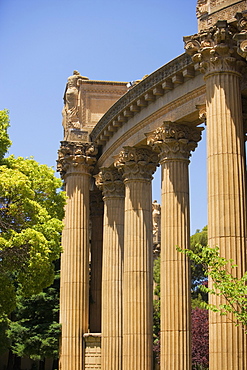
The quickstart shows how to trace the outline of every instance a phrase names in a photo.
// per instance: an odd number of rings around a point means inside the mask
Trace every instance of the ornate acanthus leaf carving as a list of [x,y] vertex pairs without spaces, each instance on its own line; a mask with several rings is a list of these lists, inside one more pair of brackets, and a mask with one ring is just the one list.
[[237,52],[236,34],[238,31],[234,24],[228,24],[227,21],[218,21],[214,26],[199,33],[191,36],[184,37],[185,49],[188,54],[192,56],[193,62],[198,64],[202,73],[207,74],[215,72],[224,72],[228,71],[235,72],[241,71],[243,64],[243,60]]
[[93,167],[96,162],[97,149],[93,143],[80,143],[74,142],[62,141],[58,154],[57,167],[57,171],[60,172],[62,178],[69,174],[76,173],[81,173],[90,172],[93,168]]
[[236,14],[236,18],[238,21],[238,27],[239,33],[235,34],[234,37],[234,38],[237,42],[237,48],[238,54],[242,56],[243,58],[247,59],[247,12],[245,11],[246,12],[238,13]]
[[152,175],[155,171],[158,164],[158,155],[150,149],[145,147],[139,148],[130,147],[126,146],[123,151],[121,151],[119,155],[115,160],[114,164],[118,170],[122,173],[125,180],[136,179],[146,180],[151,181]]
[[124,185],[123,181],[122,176],[117,169],[113,167],[109,168],[101,168],[101,170],[98,174],[94,176],[96,185],[103,193],[104,197],[123,197],[124,195]]
[[172,160],[176,159],[183,160],[188,160],[191,155],[191,152],[195,150],[197,146],[197,144],[201,139],[201,133],[203,129],[202,127],[194,127],[192,128],[185,125],[176,124],[171,122],[164,122],[164,125],[151,133],[147,134],[147,141],[150,146],[155,150],[159,152],[160,154],[161,161],[166,160]]

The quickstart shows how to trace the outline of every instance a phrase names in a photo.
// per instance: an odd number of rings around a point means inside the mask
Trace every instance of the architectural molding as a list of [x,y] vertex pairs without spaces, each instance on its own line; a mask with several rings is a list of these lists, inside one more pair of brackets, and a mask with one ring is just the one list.
[[93,143],[84,143],[63,141],[62,140],[60,148],[58,152],[57,169],[63,179],[67,176],[76,174],[87,173],[89,174],[93,169],[96,162],[97,148]]
[[185,125],[179,125],[175,123],[167,121],[169,122],[164,122],[163,126],[151,133],[147,134],[147,142],[152,148],[160,153],[161,164],[165,160],[188,160],[191,155],[191,152],[195,150],[197,146],[197,144],[201,139],[201,133],[204,129],[200,127],[192,128]]
[[102,190],[104,197],[124,197],[124,185],[123,181],[122,176],[116,168],[112,167],[110,168],[101,168],[99,173],[95,176],[96,186],[101,190]]
[[129,180],[145,180],[152,181],[152,175],[155,171],[158,164],[158,155],[148,148],[144,148],[124,147],[124,150],[120,152],[119,156],[115,160],[114,165],[122,172],[123,176],[125,182]]

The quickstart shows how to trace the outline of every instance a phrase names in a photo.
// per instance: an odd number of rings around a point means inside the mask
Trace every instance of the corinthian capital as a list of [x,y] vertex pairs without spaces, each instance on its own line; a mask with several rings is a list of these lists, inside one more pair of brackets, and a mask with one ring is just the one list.
[[133,179],[138,180],[146,180],[151,181],[152,175],[155,171],[158,163],[158,155],[148,148],[139,148],[129,147],[125,146],[123,151],[121,151],[119,155],[115,160],[114,164],[119,171],[123,173],[124,180],[129,180]]
[[186,52],[191,55],[194,62],[199,64],[199,67],[202,73],[206,75],[217,72],[240,72],[243,64],[243,61],[237,51],[237,43],[235,35],[238,32],[234,23],[229,25],[227,21],[218,21],[212,28],[204,30],[197,34],[184,37],[185,47]]
[[114,168],[101,168],[101,170],[95,177],[95,181],[96,185],[103,193],[104,197],[123,197],[124,195],[124,186],[122,176],[118,171],[117,169],[113,167]]
[[92,170],[96,162],[96,158],[97,150],[94,144],[90,143],[78,143],[74,142],[62,141],[58,154],[57,167],[57,171],[60,172],[62,179],[69,175],[73,174],[77,174],[90,173]]
[[195,150],[197,146],[197,142],[201,140],[201,132],[204,128],[198,127],[192,128],[185,125],[181,125],[170,122],[164,122],[163,126],[148,134],[147,135],[147,141],[150,146],[155,150],[160,153],[161,161],[168,160],[188,160],[191,154],[191,152]]
[[234,34],[234,38],[237,42],[237,50],[238,54],[242,56],[243,58],[247,59],[247,12],[245,11],[246,12],[238,13],[236,14],[236,18],[238,21],[238,27],[239,33]]

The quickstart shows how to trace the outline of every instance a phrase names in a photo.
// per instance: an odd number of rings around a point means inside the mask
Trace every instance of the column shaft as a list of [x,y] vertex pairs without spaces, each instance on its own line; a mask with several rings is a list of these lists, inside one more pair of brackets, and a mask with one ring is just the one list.
[[124,324],[123,361],[125,370],[129,369],[150,370],[152,367],[152,253],[151,230],[151,183],[145,182],[136,182],[128,181],[126,185],[125,212],[125,232],[124,279],[124,292],[123,296],[124,306]]
[[105,204],[104,227],[104,240],[103,263],[102,290],[102,370],[121,370],[122,368],[122,310],[122,285],[123,253],[123,244],[124,232],[123,228],[124,222],[124,197],[118,197],[114,198],[105,198]]
[[61,257],[61,270],[62,280],[60,302],[60,321],[62,325],[62,341],[60,361],[60,369],[65,370],[69,369],[78,370],[83,370],[83,333],[88,331],[89,292],[89,265],[88,267],[89,255],[88,226],[89,214],[89,175],[81,176],[68,176],[66,184],[66,189],[68,197],[66,208],[65,225],[63,232],[62,244],[64,252]]
[[73,142],[63,141],[59,150],[58,169],[65,181],[66,191],[68,197],[65,212],[64,228],[62,238],[63,252],[61,258],[61,276],[60,299],[60,321],[62,325],[60,361],[59,366],[60,370],[83,370],[84,363],[83,338],[83,334],[88,332],[89,314],[89,197],[90,173],[96,160],[93,156],[97,153],[96,149],[91,143]]
[[102,292],[102,315],[101,370],[122,370],[122,346],[123,334],[122,330],[123,322],[122,290],[123,272],[124,224],[124,186],[121,176],[115,168],[102,168],[100,173],[96,177],[96,185],[103,191],[104,199],[103,246]]
[[102,260],[103,238],[103,205],[102,194],[99,190],[95,190],[90,193],[90,201],[91,235],[91,258],[90,281],[90,286],[89,317],[89,328],[91,333],[101,333],[101,311],[102,281]]
[[[229,72],[227,73],[217,73],[209,75],[206,80],[207,101],[208,161],[208,230],[210,247],[219,246],[221,256],[233,260],[238,265],[236,276],[241,277],[246,270],[246,187],[245,178],[246,174],[244,154],[244,139],[239,74]],[[210,312],[209,318],[210,324],[210,370],[229,369],[246,369],[246,335],[241,326],[235,327],[232,315],[224,316]],[[223,304],[225,299],[210,295],[210,303],[218,305]]]
[[160,154],[162,169],[162,191],[161,214],[161,262],[160,266],[161,274],[161,368],[165,370],[191,370],[191,327],[190,280],[190,265],[187,257],[176,250],[176,246],[185,249],[189,248],[189,235],[190,230],[189,215],[189,186],[188,167],[191,151],[195,150],[197,143],[201,138],[201,134],[202,128],[191,127],[170,122],[164,122],[164,125],[148,135],[148,143],[156,149]]
[[161,217],[161,311],[161,368],[169,370],[187,370],[191,369],[191,329],[190,282],[190,267],[188,259],[181,253],[176,250],[176,246],[183,248],[189,248],[189,192],[188,169],[188,161],[177,161],[168,160],[162,164],[162,194]]
[[116,165],[123,173],[125,188],[125,210],[124,233],[124,267],[123,290],[123,370],[135,369],[136,370],[148,370],[152,369],[152,330],[153,320],[152,315],[153,291],[152,293],[153,283],[152,232],[152,195],[151,182],[152,174],[155,170],[158,158],[151,150],[142,148],[137,149],[126,147],[117,160]]

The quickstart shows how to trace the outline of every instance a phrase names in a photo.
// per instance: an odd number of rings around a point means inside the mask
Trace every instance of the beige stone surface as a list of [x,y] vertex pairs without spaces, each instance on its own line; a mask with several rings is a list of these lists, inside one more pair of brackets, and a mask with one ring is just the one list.
[[247,6],[247,0],[198,0],[197,5],[196,12],[198,20],[198,31],[210,28],[219,20],[225,20],[232,21],[237,13],[246,10]]
[[70,369],[77,370],[82,370],[84,362],[83,343],[83,334],[88,331],[89,315],[89,190],[90,172],[96,159],[90,155],[96,153],[95,148],[90,144],[83,144],[62,142],[59,152],[58,166],[66,185],[66,191],[68,198],[65,213],[64,227],[62,240],[63,252],[61,258],[61,283],[60,306],[60,321],[62,325],[61,351],[60,358],[60,370],[66,370]]
[[100,333],[96,334],[86,333],[88,334],[84,334],[85,352],[85,364],[83,370],[86,370],[91,369],[96,370],[101,369],[101,335]]
[[102,370],[122,370],[123,342],[123,293],[122,289],[123,279],[124,232],[124,184],[121,176],[115,168],[103,168],[96,178],[96,183],[103,192],[104,198],[104,228],[103,237],[104,241],[103,248],[103,262],[102,285],[102,364],[101,366]]
[[[236,276],[241,277],[246,270],[246,168],[244,142],[244,135],[240,87],[241,69],[244,63],[242,58],[237,54],[237,45],[233,42],[230,27],[226,21],[219,21],[214,28],[204,33],[204,36],[198,35],[193,37],[193,42],[198,42],[197,51],[193,59],[200,64],[201,71],[205,74],[206,90],[207,140],[208,172],[208,237],[210,247],[219,246],[221,255],[228,259],[232,259],[238,265]],[[209,316],[210,344],[209,352],[210,356],[210,370],[222,370],[226,368],[230,370],[247,368],[246,348],[246,334],[241,326],[236,327],[231,315],[223,316],[210,312]],[[226,303],[225,299],[210,295],[210,303],[218,305]],[[206,39],[210,41],[210,46],[205,48]],[[209,288],[214,283],[209,280]]]
[[101,191],[96,189],[90,192],[90,221],[91,225],[90,236],[90,272],[89,295],[89,329],[91,333],[101,333],[101,307],[102,285],[102,264],[103,242],[103,211],[104,203],[103,205],[102,195]]
[[[65,93],[64,120],[65,137],[71,142],[63,142],[59,156],[58,166],[65,181],[68,198],[63,236],[63,247],[61,283],[61,321],[63,325],[60,370],[84,370],[83,367],[122,370],[152,370],[152,243],[151,176],[158,162],[156,153],[147,148],[147,141],[159,154],[162,168],[161,261],[161,370],[191,370],[190,329],[190,297],[189,265],[186,258],[175,250],[176,245],[186,249],[189,245],[189,195],[188,172],[189,157],[200,138],[200,129],[194,128],[206,119],[208,136],[208,225],[210,246],[218,244],[222,255],[235,261],[238,265],[237,276],[242,276],[246,268],[246,167],[240,81],[247,56],[247,16],[239,13],[234,20],[235,13],[247,8],[246,1],[220,0],[198,0],[199,31],[202,27],[206,31],[184,38],[187,55],[182,55],[145,78],[133,87],[122,97],[126,89],[125,83],[91,81],[76,72],[69,79]],[[104,195],[103,258],[102,285],[102,365],[99,360],[99,346],[92,344],[94,339],[88,341],[86,360],[83,364],[83,335],[88,329],[89,289],[88,285],[89,243],[89,189],[92,185],[90,178],[95,161],[93,143],[101,146],[94,174],[102,167],[100,185]],[[246,337],[241,327],[235,327],[231,317],[210,313],[210,370],[246,370]],[[93,331],[97,331],[100,326],[100,288],[102,240],[102,217],[97,216],[92,225],[92,287],[97,303],[89,321]],[[119,172],[123,175],[125,186],[125,200],[118,190],[117,184],[122,186],[122,179],[111,167],[114,161]],[[218,305],[225,302],[216,298],[210,301]],[[214,24],[220,18],[224,20]],[[109,108],[120,97],[119,101]]]
[[152,251],[152,204],[151,179],[157,164],[157,155],[147,148],[135,148],[125,147],[124,149],[116,159],[115,164],[123,175],[125,186],[125,208],[124,231],[124,265],[123,288],[123,370],[135,369],[136,370],[150,370],[152,367],[152,305],[153,294],[152,290],[153,282],[152,266],[153,262]]
[[89,141],[89,134],[102,116],[127,90],[126,82],[114,82],[89,80],[89,78],[80,75],[79,71],[74,71],[73,75],[69,77],[66,87],[64,95],[63,122],[64,132],[64,140],[74,141],[72,136],[71,138],[71,130],[80,130],[83,132],[82,137],[85,142]]
[[190,225],[189,218],[189,185],[188,170],[189,158],[192,150],[195,150],[197,143],[201,138],[200,134],[201,128],[190,128],[184,125],[178,125],[167,121],[164,125],[152,133],[148,135],[148,141],[150,145],[160,153],[160,159],[162,175],[161,204],[161,259],[160,263],[161,285],[161,369],[180,370],[191,370],[191,329],[190,280],[190,265],[188,259],[182,254],[176,250],[176,246],[185,249],[189,248]]

